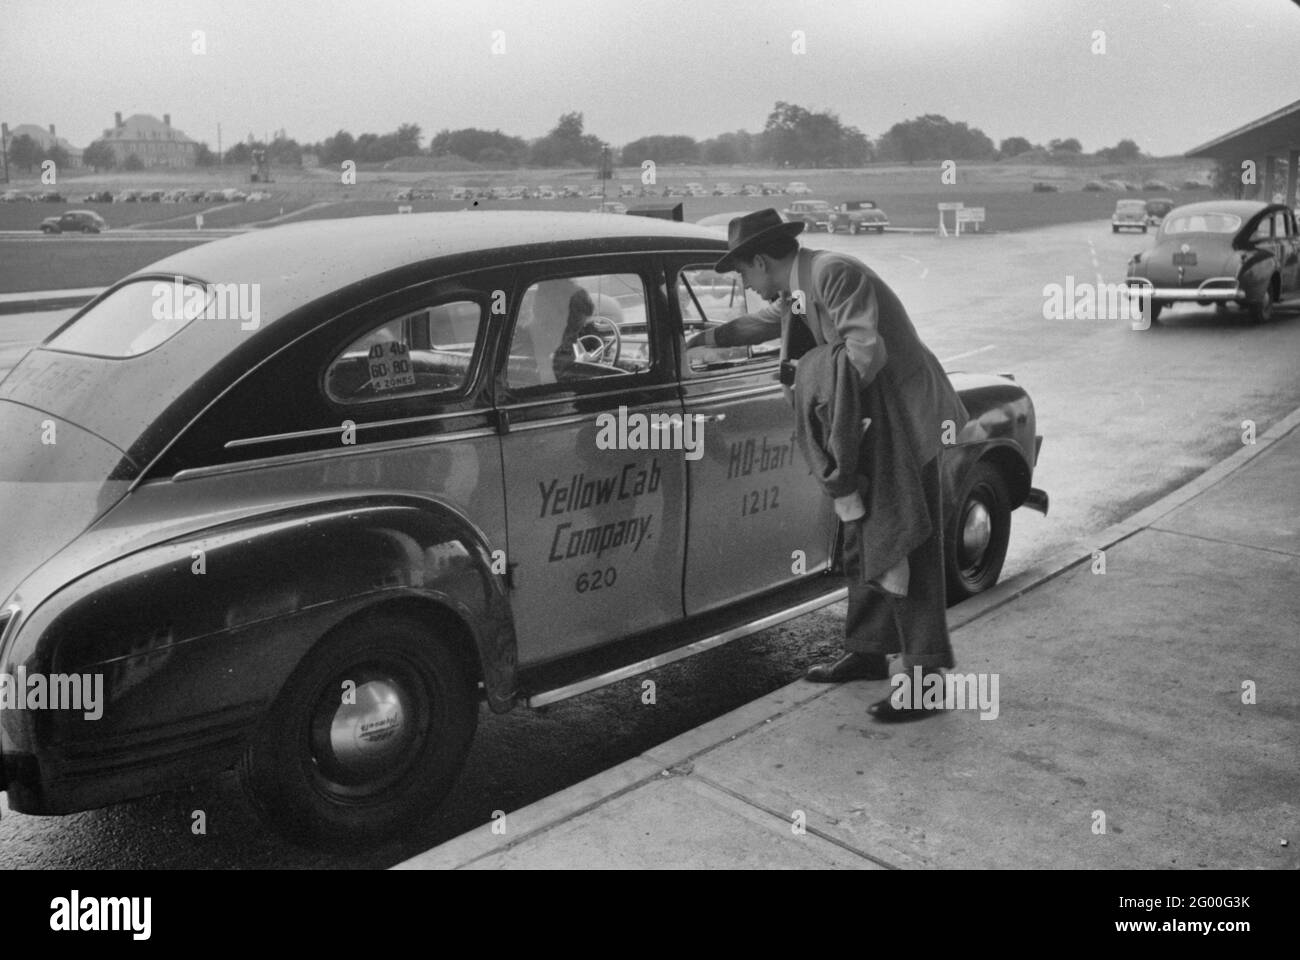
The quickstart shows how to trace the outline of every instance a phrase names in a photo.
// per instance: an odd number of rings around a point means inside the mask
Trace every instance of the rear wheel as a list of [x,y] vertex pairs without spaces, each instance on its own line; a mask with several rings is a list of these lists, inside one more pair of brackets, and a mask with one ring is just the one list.
[[946,530],[945,556],[947,577],[947,600],[950,605],[988,590],[996,583],[1004,563],[1009,542],[1011,518],[1010,498],[1004,476],[993,464],[983,460],[970,469],[963,479],[958,495],[953,502],[957,505]]
[[298,840],[357,842],[388,837],[430,812],[450,790],[463,764],[477,721],[476,692],[449,634],[439,635],[427,624],[412,617],[381,615],[345,623],[322,640],[287,682],[243,756],[239,769],[240,784],[265,821],[282,834]]
[[1271,281],[1265,288],[1260,299],[1249,305],[1248,314],[1251,322],[1257,324],[1269,322],[1273,318],[1274,295],[1274,282]]

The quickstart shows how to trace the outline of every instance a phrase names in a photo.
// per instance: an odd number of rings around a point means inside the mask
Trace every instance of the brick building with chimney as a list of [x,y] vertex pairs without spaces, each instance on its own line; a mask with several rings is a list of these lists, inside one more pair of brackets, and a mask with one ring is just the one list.
[[147,167],[180,167],[193,166],[196,160],[197,144],[182,131],[171,126],[170,114],[164,114],[162,121],[148,114],[135,114],[123,121],[122,113],[116,112],[114,128],[105,130],[102,139],[113,152],[119,165],[124,164],[129,156],[134,155]]

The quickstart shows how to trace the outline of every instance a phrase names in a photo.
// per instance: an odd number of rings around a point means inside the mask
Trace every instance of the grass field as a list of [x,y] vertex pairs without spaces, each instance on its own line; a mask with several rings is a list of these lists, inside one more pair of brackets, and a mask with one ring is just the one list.
[[[715,183],[806,182],[814,197],[835,203],[847,199],[876,199],[896,227],[936,228],[938,202],[958,202],[986,208],[985,230],[1005,231],[1108,218],[1118,197],[1148,197],[1153,193],[1084,192],[1081,187],[1089,179],[1162,180],[1175,184],[1206,177],[1207,167],[1201,162],[1176,159],[1127,166],[1002,164],[958,165],[956,185],[941,184],[939,164],[876,166],[860,170],[787,170],[674,166],[659,168],[655,190],[697,181],[710,190]],[[357,183],[344,185],[332,171],[281,171],[270,185],[242,183],[243,170],[191,170],[87,175],[62,180],[57,187],[66,196],[79,197],[96,190],[261,188],[270,191],[272,199],[254,203],[0,204],[0,230],[35,230],[41,219],[71,208],[91,208],[102,214],[116,233],[137,225],[193,230],[195,213],[203,213],[208,228],[397,213],[396,191],[416,185],[446,195],[454,184],[475,187],[549,184],[558,188],[569,183],[587,189],[595,183],[591,169],[451,172],[411,172],[362,168],[357,171]],[[34,238],[32,243],[6,241],[0,249],[0,293],[104,284],[186,245],[155,242],[127,243],[120,240],[93,248],[69,238]],[[712,214],[750,211],[773,205],[781,210],[792,198],[781,195],[768,197],[632,198],[628,206],[682,202],[685,220],[694,221]],[[563,200],[477,201],[482,209],[590,211],[599,201],[583,198]],[[443,199],[411,203],[415,213],[466,209],[471,203]],[[639,170],[620,168],[606,190],[615,199],[622,183],[640,188]],[[1209,190],[1169,192],[1177,204],[1207,198]],[[1033,193],[1033,182],[1052,182],[1060,192]],[[14,182],[13,187],[30,193],[43,190],[39,182]]]

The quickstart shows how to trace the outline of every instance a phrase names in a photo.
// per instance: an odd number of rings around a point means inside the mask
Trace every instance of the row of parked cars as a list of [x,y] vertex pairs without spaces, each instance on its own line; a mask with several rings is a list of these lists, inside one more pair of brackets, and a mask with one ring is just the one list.
[[[616,196],[623,198],[735,196],[810,196],[812,191],[804,182],[792,182],[784,186],[775,182],[745,183],[738,187],[730,183],[718,182],[710,189],[697,181],[680,185],[668,185],[658,189],[621,183]],[[545,183],[536,187],[528,187],[524,185],[485,187],[452,186],[446,197],[455,200],[493,199],[540,199],[597,198],[610,191],[597,186],[584,189],[570,184],[557,189]],[[438,191],[422,188],[408,188],[396,192],[394,199],[400,202],[439,199]]]
[[821,229],[831,234],[843,228],[851,234],[873,231],[881,234],[889,224],[888,215],[872,200],[845,201],[836,206],[821,200],[793,201],[781,214],[788,221],[802,221],[809,231]]
[[[125,190],[114,193],[108,190],[94,191],[81,197],[79,202],[94,203],[155,202],[255,202],[271,199],[271,193],[264,191],[243,192],[233,187],[214,190]],[[26,194],[16,190],[8,190],[0,194],[0,202],[69,202],[68,198],[56,191],[48,191],[37,194]]]

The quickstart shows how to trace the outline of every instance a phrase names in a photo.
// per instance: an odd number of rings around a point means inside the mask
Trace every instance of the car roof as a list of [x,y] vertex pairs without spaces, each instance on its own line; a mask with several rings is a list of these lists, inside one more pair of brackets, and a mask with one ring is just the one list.
[[647,217],[610,217],[604,214],[537,211],[465,211],[445,213],[401,214],[310,221],[257,230],[183,250],[136,272],[132,277],[161,274],[186,276],[209,282],[259,283],[263,315],[272,319],[349,284],[420,262],[531,246],[586,241],[643,240],[646,248],[655,248],[655,239],[699,240],[704,247],[717,247],[717,233],[694,225]]
[[1174,212],[1181,213],[1201,214],[1208,213],[1225,213],[1240,216],[1244,219],[1248,219],[1271,205],[1261,201],[1231,200],[1212,200],[1195,202],[1177,207]]

